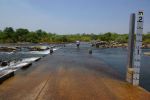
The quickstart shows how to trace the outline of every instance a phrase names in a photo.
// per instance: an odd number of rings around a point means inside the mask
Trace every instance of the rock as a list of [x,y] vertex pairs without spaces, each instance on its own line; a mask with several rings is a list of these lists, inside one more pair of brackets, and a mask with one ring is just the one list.
[[1,63],[1,67],[4,67],[8,65],[8,62],[6,61],[2,61]]
[[0,47],[0,51],[3,52],[12,52],[16,50],[16,48],[14,47]]

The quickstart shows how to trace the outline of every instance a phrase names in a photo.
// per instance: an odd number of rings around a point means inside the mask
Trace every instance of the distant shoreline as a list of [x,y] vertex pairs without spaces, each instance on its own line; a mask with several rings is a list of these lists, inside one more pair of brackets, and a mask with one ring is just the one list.
[[[61,43],[57,42],[53,43],[36,43],[22,42],[23,43],[19,42],[21,43],[0,43],[0,47],[10,47],[25,46],[41,46],[56,45],[60,45],[64,46],[66,44],[75,43],[73,42],[67,42]],[[88,42],[86,43],[91,43],[92,48],[93,47],[100,48],[127,48],[128,47],[128,43],[123,43],[113,42],[109,42],[103,41],[101,42],[102,41],[94,43],[92,42]],[[150,44],[143,44],[142,47],[144,49],[150,49]],[[81,46],[82,48],[82,43]]]

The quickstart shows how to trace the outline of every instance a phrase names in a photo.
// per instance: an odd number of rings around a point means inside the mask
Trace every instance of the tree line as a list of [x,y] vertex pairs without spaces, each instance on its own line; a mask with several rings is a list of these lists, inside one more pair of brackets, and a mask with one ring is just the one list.
[[[50,43],[58,43],[71,42],[75,42],[77,40],[89,42],[89,41],[93,40],[108,41],[106,42],[115,41],[121,43],[127,43],[128,41],[128,34],[120,34],[108,32],[104,34],[93,34],[95,33],[87,34],[84,33],[80,34],[72,34],[62,35],[53,33],[49,33],[44,31],[40,29],[36,31],[29,31],[28,29],[20,28],[15,30],[11,27],[7,27],[3,30],[0,30],[0,43],[14,43],[23,42],[40,43],[45,43],[43,42]],[[146,33],[148,34],[143,34],[143,42],[146,43],[150,43],[150,33]]]

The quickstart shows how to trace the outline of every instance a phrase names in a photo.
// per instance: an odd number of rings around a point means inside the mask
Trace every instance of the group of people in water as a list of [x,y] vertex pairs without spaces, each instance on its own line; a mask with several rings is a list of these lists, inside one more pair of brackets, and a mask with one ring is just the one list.
[[[78,49],[80,45],[80,41],[76,41],[76,45]],[[89,49],[89,54],[92,54],[92,49]]]

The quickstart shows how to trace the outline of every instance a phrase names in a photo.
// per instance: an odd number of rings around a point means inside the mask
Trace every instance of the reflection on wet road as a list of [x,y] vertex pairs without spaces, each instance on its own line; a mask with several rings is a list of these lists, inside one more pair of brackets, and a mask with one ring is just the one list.
[[149,100],[150,98],[150,94],[144,90],[137,87],[133,87],[125,82],[123,81],[122,77],[118,74],[116,70],[113,69],[106,64],[97,57],[88,54],[88,47],[85,47],[77,49],[76,47],[72,46],[69,46],[62,48],[56,52],[52,55],[49,55],[39,61],[34,63],[29,69],[25,70],[20,70],[15,73],[15,77],[11,78],[0,85],[0,100],[135,100]]

